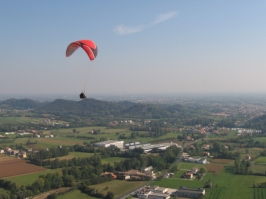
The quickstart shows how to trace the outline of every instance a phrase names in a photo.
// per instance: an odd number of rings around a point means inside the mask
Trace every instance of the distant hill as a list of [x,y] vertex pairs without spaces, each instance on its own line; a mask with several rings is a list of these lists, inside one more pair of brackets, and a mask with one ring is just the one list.
[[0,104],[0,108],[7,109],[15,109],[19,110],[30,109],[35,109],[40,107],[44,104],[43,103],[36,101],[35,101],[28,99],[7,99],[9,100],[1,101]]
[[113,116],[147,118],[165,118],[170,117],[176,115],[177,112],[186,110],[183,106],[179,105],[174,105],[169,107],[158,104],[146,104],[136,103],[128,101],[116,102],[103,101],[89,98],[88,100],[75,101],[60,99],[58,99],[52,102],[46,102],[44,103],[35,101],[28,99],[11,99],[0,102],[0,108],[11,109],[33,109],[33,112],[37,114],[50,114],[58,116],[65,116],[72,115],[82,117],[106,117]]
[[166,109],[159,105],[149,104],[143,104],[137,103],[139,104],[135,104],[127,109],[123,110],[122,114],[129,117],[137,117],[154,118],[163,118],[171,116],[171,115],[170,111],[166,110]]
[[109,102],[92,99],[77,101],[66,100],[62,99],[58,99],[41,107],[35,110],[39,113],[44,113],[58,115],[64,115],[69,114],[67,115],[87,116],[107,116],[119,113],[125,106],[113,102]]

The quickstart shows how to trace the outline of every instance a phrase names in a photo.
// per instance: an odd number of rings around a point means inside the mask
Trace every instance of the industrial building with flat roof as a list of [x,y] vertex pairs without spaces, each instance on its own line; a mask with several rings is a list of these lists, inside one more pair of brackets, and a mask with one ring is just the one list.
[[95,146],[103,148],[111,147],[122,148],[124,147],[124,141],[110,140],[106,141],[100,142],[95,143]]
[[172,143],[165,143],[155,144],[153,145],[149,143],[145,144],[141,144],[129,145],[125,145],[125,149],[126,148],[130,150],[132,150],[136,148],[141,148],[143,149],[145,153],[147,153],[153,149],[165,150],[169,147],[174,145],[181,148],[182,147],[175,143],[170,142]]

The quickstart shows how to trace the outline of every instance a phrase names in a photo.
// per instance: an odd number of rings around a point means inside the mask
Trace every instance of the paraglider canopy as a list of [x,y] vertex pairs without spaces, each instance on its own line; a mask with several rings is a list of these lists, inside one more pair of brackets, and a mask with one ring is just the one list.
[[66,57],[68,57],[70,56],[80,47],[85,51],[90,59],[90,60],[94,60],[96,57],[98,53],[98,49],[96,45],[93,41],[89,40],[80,40],[73,42],[69,44],[66,50]]

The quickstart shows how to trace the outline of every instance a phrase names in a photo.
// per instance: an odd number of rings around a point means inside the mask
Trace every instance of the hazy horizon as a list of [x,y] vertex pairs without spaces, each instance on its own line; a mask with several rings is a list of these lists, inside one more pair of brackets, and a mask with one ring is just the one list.
[[[86,96],[89,98],[103,100],[118,101],[122,101],[126,100],[133,101],[149,101],[164,100],[165,102],[169,101],[173,102],[174,101],[190,100],[194,101],[201,100],[205,100],[224,101],[232,99],[241,100],[246,100],[255,99],[266,100],[266,93],[188,93],[168,94],[164,93],[158,94],[159,93],[155,94],[91,94]],[[43,102],[48,101],[53,101],[59,99],[71,100],[75,101],[79,101],[79,95],[75,94],[60,93],[58,94],[5,94],[0,94],[0,101],[12,99],[30,99],[35,101],[39,101]]]
[[[266,28],[264,24],[266,20],[266,2],[261,0],[255,3],[250,1],[204,1],[181,1],[167,0],[163,2],[158,0],[152,1],[138,1],[126,2],[114,0],[110,2],[92,1],[53,1],[49,0],[44,2],[36,1],[27,2],[13,1],[7,1],[0,6],[0,23],[1,27],[0,38],[1,43],[0,52],[1,56],[0,63],[1,67],[0,94],[5,95],[67,95],[78,95],[84,89],[89,96],[100,95],[150,95],[189,94],[198,93],[202,94],[229,93],[266,93],[265,84],[266,64]],[[95,61],[89,61],[84,52],[78,51],[72,56],[66,59],[65,51],[68,44],[79,39],[90,39],[96,42],[99,52]]]

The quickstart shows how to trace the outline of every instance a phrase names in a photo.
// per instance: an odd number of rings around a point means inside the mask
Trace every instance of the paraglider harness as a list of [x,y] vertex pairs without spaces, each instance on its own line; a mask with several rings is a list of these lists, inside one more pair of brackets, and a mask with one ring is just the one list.
[[86,100],[87,98],[85,94],[86,93],[82,91],[80,95],[79,95],[81,99]]

